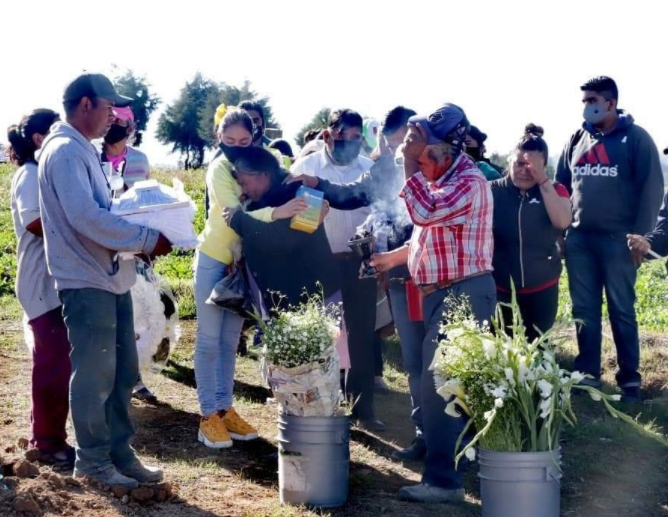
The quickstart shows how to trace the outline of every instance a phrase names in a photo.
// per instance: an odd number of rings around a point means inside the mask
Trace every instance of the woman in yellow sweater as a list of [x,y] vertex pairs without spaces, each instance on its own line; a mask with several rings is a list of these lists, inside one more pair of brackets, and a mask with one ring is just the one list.
[[[254,128],[251,118],[243,110],[231,109],[224,116],[219,128],[220,146],[224,153],[210,164],[206,177],[206,182],[209,198],[209,213],[195,258],[195,295],[198,323],[194,361],[198,395],[202,415],[198,436],[199,441],[212,448],[226,448],[232,445],[232,439],[249,440],[257,438],[257,431],[236,413],[232,403],[236,353],[244,318],[226,310],[205,303],[215,285],[230,272],[230,268],[234,265],[234,249],[238,247],[239,237],[226,223],[222,215],[222,209],[238,207],[242,191],[232,175],[232,165],[240,150],[251,145]],[[266,223],[279,219],[288,218],[306,209],[303,199],[295,199],[278,208],[266,208],[248,213],[253,217]]]

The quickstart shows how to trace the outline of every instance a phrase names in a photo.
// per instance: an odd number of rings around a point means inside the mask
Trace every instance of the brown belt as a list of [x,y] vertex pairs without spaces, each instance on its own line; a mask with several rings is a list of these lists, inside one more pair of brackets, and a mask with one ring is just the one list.
[[452,280],[448,280],[430,284],[422,285],[417,286],[422,295],[425,296],[432,294],[437,291],[448,288],[456,284],[466,280],[485,275],[489,273],[489,271],[482,271],[471,275]]

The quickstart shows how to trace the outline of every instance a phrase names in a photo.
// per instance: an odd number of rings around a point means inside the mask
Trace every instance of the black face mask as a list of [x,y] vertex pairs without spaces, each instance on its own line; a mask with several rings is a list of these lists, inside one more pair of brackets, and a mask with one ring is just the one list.
[[222,151],[227,159],[232,163],[236,161],[240,155],[244,147],[238,146],[229,146],[220,141],[219,147]]
[[117,143],[123,140],[128,137],[128,128],[116,124],[112,124],[108,132],[105,136],[104,139],[106,143],[112,145]]
[[466,147],[465,150],[466,154],[468,154],[475,162],[481,161],[482,158],[479,147]]
[[362,140],[334,140],[334,148],[332,152],[332,156],[338,165],[348,165],[354,161],[358,157],[361,150],[362,144]]

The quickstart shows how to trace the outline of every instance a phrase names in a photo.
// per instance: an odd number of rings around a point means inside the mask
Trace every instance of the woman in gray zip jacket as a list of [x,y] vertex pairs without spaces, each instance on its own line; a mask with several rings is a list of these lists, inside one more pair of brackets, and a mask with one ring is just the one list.
[[[508,176],[490,183],[494,199],[494,250],[493,265],[499,303],[510,303],[513,283],[517,292],[517,297],[528,340],[533,340],[551,328],[556,318],[558,303],[558,285],[562,267],[557,241],[565,229],[570,226],[572,217],[569,195],[565,187],[550,180],[547,175],[548,146],[542,137],[543,129],[530,123],[513,151]],[[502,305],[505,323],[512,321],[510,309]]]

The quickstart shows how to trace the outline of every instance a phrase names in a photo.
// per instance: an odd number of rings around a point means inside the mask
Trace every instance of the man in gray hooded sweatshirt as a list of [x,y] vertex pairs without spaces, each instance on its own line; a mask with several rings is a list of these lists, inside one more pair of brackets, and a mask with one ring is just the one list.
[[111,486],[137,487],[139,483],[162,480],[162,471],[141,464],[129,443],[134,431],[129,414],[130,398],[138,376],[138,364],[130,290],[135,282],[134,260],[119,260],[117,251],[127,251],[156,256],[168,253],[172,249],[169,241],[157,231],[127,222],[110,212],[110,189],[96,149],[89,141],[105,136],[114,119],[112,107],[129,105],[131,99],[118,95],[109,79],[102,75],[83,74],[68,85],[63,96],[67,122],[55,123],[43,145],[38,169],[41,213],[48,269],[54,279],[63,308],[63,313],[71,346],[72,376],[70,386],[70,404],[77,443],[75,477],[88,476]]
[[630,115],[618,109],[618,88],[610,77],[597,77],[581,86],[585,124],[570,139],[559,162],[556,177],[572,194],[573,224],[566,238],[566,261],[574,318],[582,321],[577,333],[579,353],[575,361],[574,368],[593,377],[582,382],[594,385],[600,384],[603,292],[605,290],[619,367],[616,377],[624,401],[635,402],[640,400],[641,377],[638,371],[640,358],[638,330],[634,306],[637,266],[627,245],[627,234],[644,235],[654,227],[661,205],[664,185],[658,150],[649,134],[634,123]]

